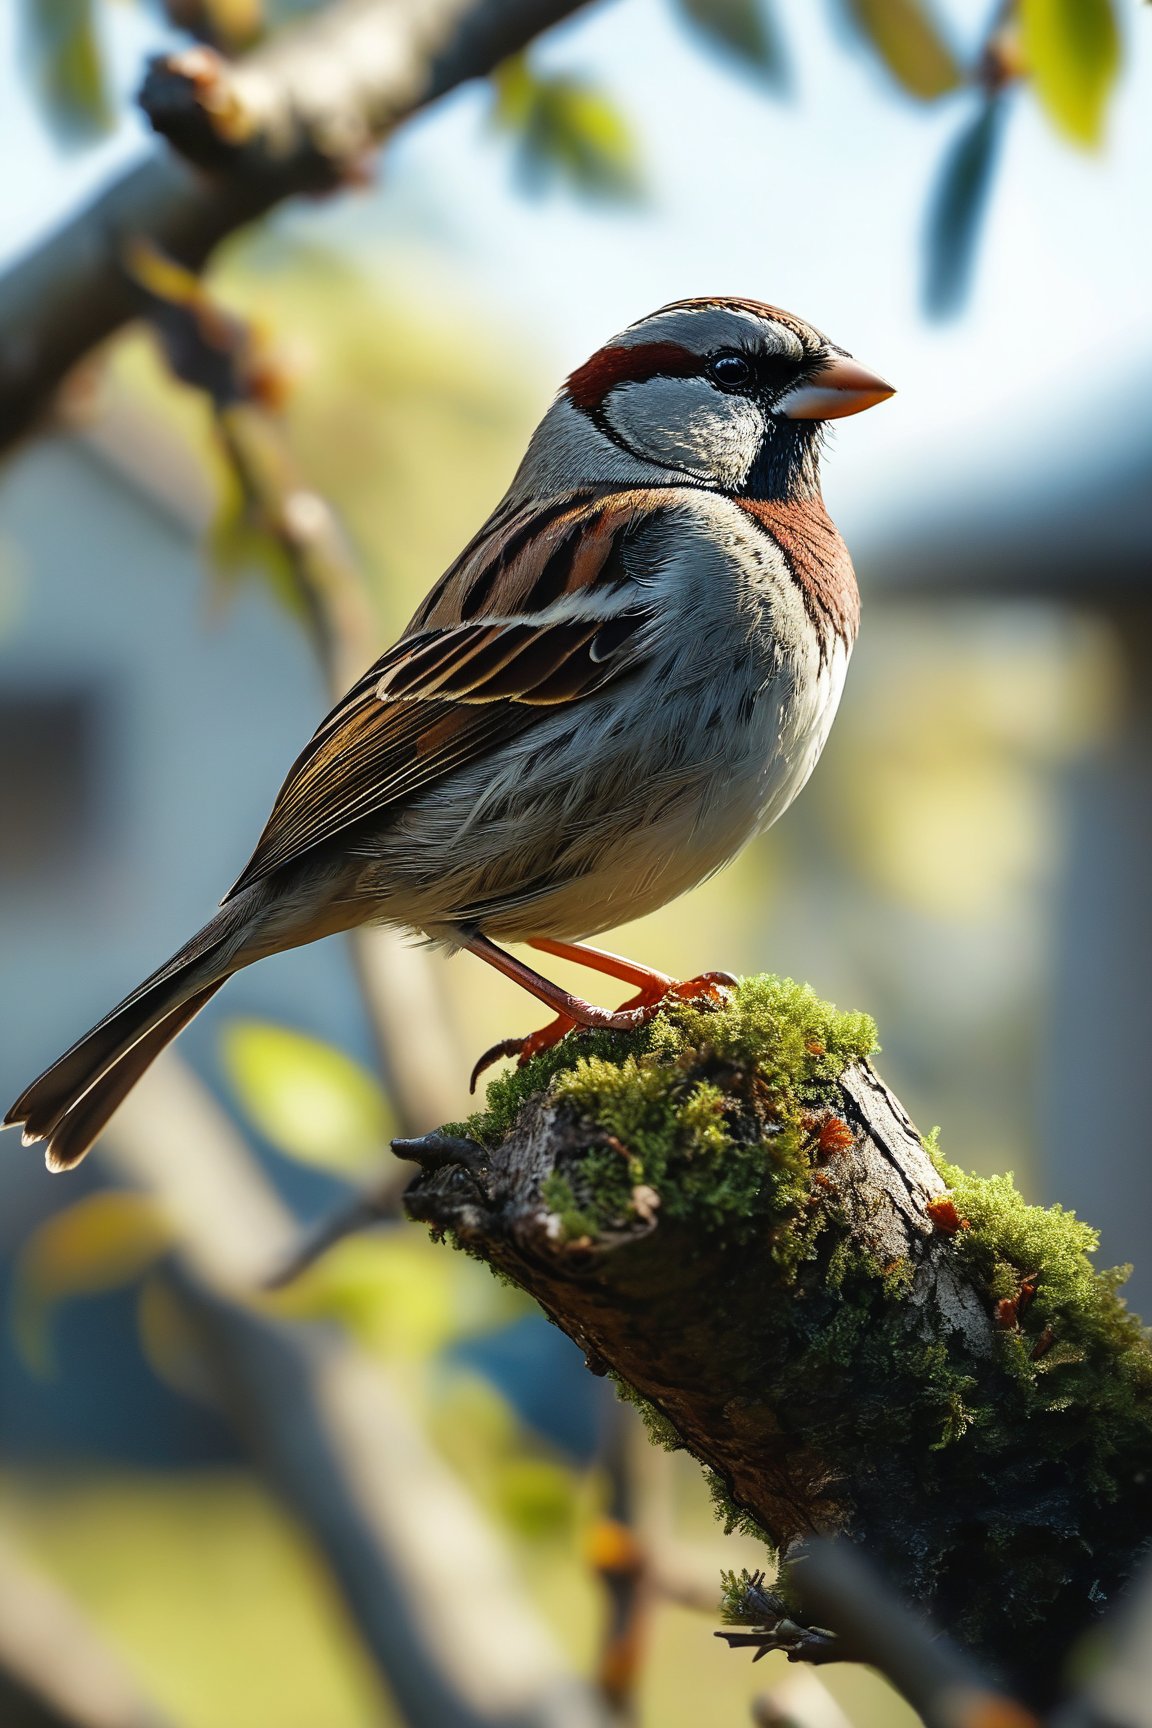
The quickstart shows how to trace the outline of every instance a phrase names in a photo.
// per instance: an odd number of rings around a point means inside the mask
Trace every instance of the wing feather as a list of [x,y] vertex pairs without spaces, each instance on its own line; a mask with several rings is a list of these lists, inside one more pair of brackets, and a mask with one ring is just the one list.
[[354,826],[399,806],[446,774],[483,758],[563,703],[574,702],[644,664],[643,627],[653,616],[646,594],[631,573],[630,544],[669,507],[660,490],[575,495],[557,507],[498,511],[429,596],[401,639],[370,668],[325,719],[288,774],[253,856],[226,899]]

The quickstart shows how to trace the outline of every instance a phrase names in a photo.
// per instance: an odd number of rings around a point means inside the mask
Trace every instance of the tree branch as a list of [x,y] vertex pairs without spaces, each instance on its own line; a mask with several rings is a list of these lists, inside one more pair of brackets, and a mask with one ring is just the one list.
[[139,289],[123,266],[124,248],[131,239],[146,239],[189,268],[199,270],[222,240],[291,196],[334,188],[354,174],[365,149],[386,137],[399,123],[473,78],[485,76],[503,59],[582,6],[587,0],[337,0],[326,12],[285,31],[232,67],[214,62],[207,50],[192,50],[156,64],[145,91],[152,121],[212,171],[165,152],[128,171],[100,197],[0,279],[0,448],[29,429],[73,365],[140,311]]
[[[726,1011],[676,1008],[641,1035],[582,1035],[491,1089],[489,1111],[468,1125],[474,1153],[455,1168],[438,1145],[406,1197],[409,1212],[526,1289],[645,1412],[656,1437],[705,1463],[727,1522],[760,1534],[786,1561],[814,1535],[841,1532],[864,1548],[894,1589],[937,1622],[989,1674],[1033,1705],[1051,1702],[1068,1649],[1125,1585],[1152,1517],[1152,1354],[1143,1331],[1087,1257],[1094,1236],[1068,1214],[1026,1206],[1006,1179],[981,1180],[935,1164],[903,1109],[864,1057],[874,1032],[861,1017],[839,1016],[797,986],[752,979]],[[806,1622],[787,1567],[773,1589],[793,1634]]]

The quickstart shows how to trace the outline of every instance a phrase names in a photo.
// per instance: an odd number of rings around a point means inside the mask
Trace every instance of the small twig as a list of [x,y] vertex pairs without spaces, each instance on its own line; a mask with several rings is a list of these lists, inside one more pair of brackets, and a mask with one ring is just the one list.
[[273,1271],[263,1284],[265,1290],[278,1291],[292,1283],[336,1245],[351,1235],[383,1225],[402,1222],[397,1196],[386,1189],[381,1195],[360,1195],[345,1208],[337,1211],[319,1223],[310,1234],[306,1235],[280,1267]]
[[768,1654],[783,1653],[793,1662],[801,1661],[816,1665],[864,1658],[851,1642],[824,1626],[800,1622],[792,1614],[783,1598],[765,1587],[765,1574],[760,1570],[746,1580],[739,1625],[718,1629],[714,1635],[728,1643],[731,1649],[754,1649],[753,1661],[758,1662]]
[[636,1526],[630,1441],[635,1414],[623,1403],[613,1403],[607,1415],[600,1461],[609,1489],[605,1512],[594,1524],[586,1545],[587,1556],[604,1592],[604,1617],[596,1670],[597,1685],[607,1708],[621,1725],[635,1722],[638,1717],[638,1696],[652,1593],[650,1556]]

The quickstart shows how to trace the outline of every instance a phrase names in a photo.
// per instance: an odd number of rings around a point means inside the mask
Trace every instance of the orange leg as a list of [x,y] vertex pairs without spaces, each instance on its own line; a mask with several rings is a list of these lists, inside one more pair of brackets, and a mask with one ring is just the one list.
[[529,946],[626,982],[640,985],[637,995],[621,1006],[621,1011],[661,1003],[669,994],[685,1000],[705,997],[723,1001],[724,992],[736,985],[736,978],[724,971],[710,971],[683,982],[612,953],[588,945],[557,942],[550,939],[529,939]]
[[682,982],[622,957],[582,944],[564,943],[542,938],[529,940],[529,946],[639,987],[638,992],[617,1010],[611,1011],[577,998],[478,934],[462,945],[557,1011],[557,1017],[544,1028],[522,1039],[503,1040],[482,1055],[473,1070],[469,1089],[473,1091],[483,1070],[502,1057],[517,1055],[520,1066],[555,1043],[576,1026],[626,1030],[646,1023],[669,994],[685,1000],[702,996],[722,1002],[725,990],[737,981],[727,973],[713,972]]

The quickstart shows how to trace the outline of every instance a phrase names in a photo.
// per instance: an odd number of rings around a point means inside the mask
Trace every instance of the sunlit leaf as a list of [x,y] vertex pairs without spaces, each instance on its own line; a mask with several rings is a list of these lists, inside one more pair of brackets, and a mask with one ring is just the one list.
[[1102,141],[1109,97],[1121,65],[1121,41],[1112,0],[1021,0],[1020,17],[1025,55],[1037,95],[1051,120],[1069,137],[1083,146],[1094,146]]
[[963,80],[963,72],[952,50],[924,0],[848,0],[849,12],[890,73],[908,93],[921,100],[933,100],[958,87]]
[[1005,103],[995,98],[985,103],[974,121],[963,130],[947,152],[930,209],[927,236],[926,309],[935,316],[946,316],[957,312],[967,296],[1003,132]]
[[290,1156],[340,1172],[360,1174],[372,1166],[394,1131],[386,1099],[373,1078],[355,1061],[329,1044],[283,1027],[253,1020],[231,1022],[222,1034],[222,1055],[227,1075],[245,1113],[271,1144]]
[[492,76],[496,94],[493,117],[498,127],[513,134],[516,142],[518,174],[526,188],[536,192],[556,183],[585,197],[608,201],[631,202],[639,198],[641,186],[636,143],[627,121],[613,103],[596,87],[567,75],[539,76],[522,55],[503,63]]
[[407,1232],[390,1232],[385,1238],[369,1235],[345,1239],[284,1288],[263,1298],[272,1312],[295,1319],[333,1321],[345,1327],[363,1346],[389,1358],[423,1360],[443,1349],[460,1331],[461,1324],[455,1268],[423,1237]]
[[33,71],[33,77],[50,124],[62,141],[80,145],[104,134],[112,125],[113,115],[96,25],[93,0],[24,0],[23,40]]
[[52,1365],[50,1328],[54,1308],[65,1298],[99,1292],[133,1282],[172,1245],[173,1234],[170,1226],[151,1198],[130,1191],[107,1191],[88,1196],[46,1220],[32,1235],[20,1258],[16,1272],[12,1323],[17,1346],[28,1365],[38,1372],[49,1372]]
[[678,0],[679,11],[710,43],[755,70],[765,82],[782,89],[788,82],[788,65],[785,47],[774,16],[762,0]]

